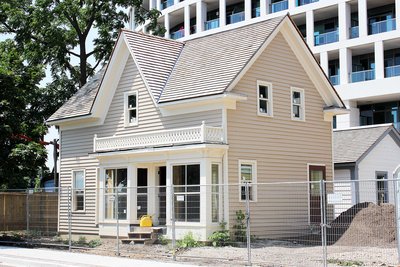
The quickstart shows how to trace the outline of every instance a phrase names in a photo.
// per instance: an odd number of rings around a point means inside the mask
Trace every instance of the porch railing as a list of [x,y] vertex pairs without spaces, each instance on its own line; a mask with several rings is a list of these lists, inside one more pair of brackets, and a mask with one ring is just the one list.
[[203,123],[201,126],[197,127],[183,128],[170,130],[166,130],[147,133],[125,135],[99,138],[95,134],[94,139],[94,152],[98,152],[139,148],[171,145],[197,143],[224,143],[224,133],[223,128],[217,127],[207,126]]

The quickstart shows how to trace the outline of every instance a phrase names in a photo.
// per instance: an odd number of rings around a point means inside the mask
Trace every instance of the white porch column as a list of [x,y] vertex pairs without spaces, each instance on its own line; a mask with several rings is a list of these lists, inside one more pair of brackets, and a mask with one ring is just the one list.
[[368,23],[367,4],[367,0],[359,0],[358,3],[358,8],[359,26],[359,37],[366,36],[368,35]]
[[207,159],[203,158],[200,162],[200,185],[204,185],[200,187],[200,224],[205,225],[207,225],[211,220],[211,210],[210,199],[211,199],[210,195],[211,189],[210,191],[211,178],[210,180],[211,174],[211,162]]
[[290,11],[296,7],[296,0],[288,0],[288,10]]
[[326,51],[320,53],[320,65],[323,70],[328,77],[329,75],[329,67],[328,52]]
[[178,4],[180,0],[174,0],[174,5],[177,5]]
[[245,0],[245,21],[247,21],[251,19],[252,15],[252,7],[251,0]]
[[154,8],[154,0],[149,0],[149,10],[150,10]]
[[170,38],[170,28],[169,13],[166,13],[164,17],[164,26],[166,30],[164,37],[168,39]]
[[[167,162],[166,165],[166,224],[167,226],[171,226],[172,210],[172,201],[174,201],[175,200],[171,197],[172,191],[173,180],[172,173],[172,167],[171,163]],[[171,238],[171,234],[169,229],[167,235]]]
[[157,215],[153,217],[153,223],[158,224],[158,213],[157,209],[158,203],[158,197],[156,188],[157,184],[156,182],[157,174],[156,168],[157,167],[153,166],[148,167],[147,186],[148,184],[147,201],[148,209],[147,214],[152,215]]
[[269,6],[270,0],[260,0],[260,15],[261,17],[265,16],[265,15],[270,13],[269,10]]
[[219,23],[220,25],[218,26],[222,27],[226,25],[226,0],[219,0]]
[[349,77],[350,74],[352,70],[352,52],[350,49],[346,48],[341,48],[339,51],[340,74],[340,84],[347,84],[350,82]]
[[375,65],[375,79],[384,79],[384,71],[385,73],[384,66],[384,47],[382,39],[381,41],[374,42],[374,47]]
[[129,214],[129,221],[132,222],[136,220],[137,220],[137,167],[138,166],[134,165],[128,167],[128,181],[127,185],[129,188],[128,192],[129,198],[127,199],[128,203],[126,204],[131,205],[127,207],[129,211],[128,216]]
[[351,25],[351,10],[349,2],[340,2],[338,6],[339,27],[339,41],[341,41],[345,40],[349,38],[349,33]]
[[399,30],[400,28],[400,0],[395,0],[395,8],[396,24],[396,29]]
[[314,47],[314,15],[313,10],[308,10],[306,13],[306,27],[307,43],[310,48]]
[[184,36],[186,37],[190,35],[190,7],[189,5],[185,5],[184,10]]
[[206,18],[207,9],[207,5],[206,3],[202,1],[198,1],[196,4],[196,33],[198,33],[204,31],[205,20]]

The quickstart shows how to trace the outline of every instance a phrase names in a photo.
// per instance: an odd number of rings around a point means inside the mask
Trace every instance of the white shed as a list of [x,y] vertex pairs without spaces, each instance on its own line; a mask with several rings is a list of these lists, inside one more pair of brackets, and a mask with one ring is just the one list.
[[379,125],[356,127],[340,130],[335,130],[333,135],[334,141],[334,193],[341,195],[341,203],[335,205],[335,217],[355,204],[362,202],[371,202],[379,204],[384,203],[394,203],[393,186],[393,174],[400,163],[400,136],[398,131],[394,128],[392,124],[383,124]]

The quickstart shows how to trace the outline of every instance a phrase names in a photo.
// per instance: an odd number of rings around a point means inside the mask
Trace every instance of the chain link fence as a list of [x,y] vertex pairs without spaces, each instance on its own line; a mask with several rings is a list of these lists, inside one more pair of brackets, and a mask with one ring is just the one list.
[[399,241],[398,235],[399,211],[399,180],[372,180],[358,181],[283,182],[269,183],[252,183],[229,185],[144,186],[128,187],[122,183],[114,187],[98,188],[55,188],[0,191],[1,232],[0,245],[41,246],[52,247],[106,255],[116,255],[125,257],[185,261],[198,261],[202,264],[223,266],[238,265],[273,266],[393,266],[400,262],[398,256]]

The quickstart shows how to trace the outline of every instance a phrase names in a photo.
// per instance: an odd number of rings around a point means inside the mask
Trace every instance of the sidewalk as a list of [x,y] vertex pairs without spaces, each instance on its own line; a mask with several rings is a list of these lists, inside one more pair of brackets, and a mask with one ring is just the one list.
[[103,256],[79,253],[76,253],[61,251],[46,249],[32,249],[0,246],[0,266],[5,267],[17,267],[21,266],[38,267],[97,267],[112,267],[116,266],[121,267],[147,267],[151,266],[164,267],[177,267],[196,266],[194,265],[183,264],[177,263],[165,263],[157,261],[145,260],[139,260],[115,257]]

